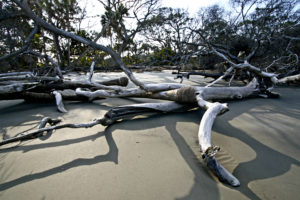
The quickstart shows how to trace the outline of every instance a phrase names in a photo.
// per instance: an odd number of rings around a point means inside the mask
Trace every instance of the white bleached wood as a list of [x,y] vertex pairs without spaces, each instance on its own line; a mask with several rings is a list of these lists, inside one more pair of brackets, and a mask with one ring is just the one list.
[[34,86],[38,84],[39,83],[32,82],[34,83],[16,83],[9,85],[0,86],[0,94],[6,94],[20,92],[24,91],[26,88]]
[[61,92],[55,91],[51,92],[55,95],[56,103],[58,111],[63,112],[61,113],[66,113],[67,111],[64,106],[62,96],[60,93]]
[[149,84],[145,85],[148,89],[148,93],[144,90],[139,88],[135,88],[123,89],[118,91],[106,90],[97,90],[92,92],[90,91],[86,91],[80,88],[76,88],[76,94],[82,96],[84,96],[92,100],[96,98],[119,97],[147,97],[152,98],[149,96],[152,96],[152,92],[156,92],[168,90],[177,89],[185,85],[182,84],[164,83],[162,84]]
[[211,130],[216,116],[228,111],[228,107],[226,103],[220,104],[222,103],[215,102],[217,103],[212,103],[205,101],[201,98],[198,95],[197,99],[199,107],[206,109],[206,111],[203,116],[200,123],[198,134],[199,143],[201,152],[205,152],[208,148],[213,146],[212,142],[211,141]]
[[224,112],[228,111],[228,107],[226,103],[222,104],[218,102],[212,103],[204,100],[197,94],[197,99],[198,105],[206,110],[201,120],[199,128],[198,135],[200,150],[202,153],[204,160],[207,164],[208,168],[217,176],[219,180],[228,184],[235,187],[239,186],[240,184],[239,180],[234,176],[220,164],[219,164],[215,158],[215,154],[219,151],[219,147],[213,146],[211,139],[211,132],[213,124],[217,116],[224,113]]
[[[147,92],[143,90],[138,88],[125,89],[118,91],[100,90],[92,91],[94,92],[84,90],[79,88],[76,89],[76,94],[80,96],[84,96],[92,100],[96,98],[123,97],[136,97],[147,98],[160,99],[174,101],[182,103],[197,103],[195,96],[196,93],[200,95],[202,99],[207,100],[220,100],[237,99],[241,99],[253,95],[259,91],[257,87],[257,82],[254,78],[254,80],[246,86],[242,87],[203,87],[187,86],[183,84],[146,84],[147,88],[149,88],[154,92]],[[180,92],[185,91],[187,92]]]
[[28,75],[33,76],[32,72],[12,72],[8,73],[1,73],[0,76],[1,77],[13,76]]
[[88,80],[90,82],[92,82],[92,78],[94,73],[94,70],[95,62],[93,61],[90,68],[90,72]]
[[[259,68],[250,64],[246,59],[243,63],[237,64],[233,62],[227,57],[223,54],[215,49],[216,48],[211,47],[214,52],[214,53],[225,60],[232,65],[226,72],[227,73],[233,70],[230,68],[246,69],[255,73],[261,76],[261,77],[265,77],[270,78],[273,83],[276,84],[278,83],[278,78],[277,80],[276,74],[263,71]],[[217,81],[214,81],[215,83],[221,80],[221,79]],[[212,85],[211,83],[210,86]],[[222,78],[224,78],[223,76]]]
[[[145,111],[160,112],[172,112],[187,106],[173,102],[166,102],[164,103],[154,103],[136,104],[116,107],[109,110],[104,116],[105,117],[100,118],[88,123],[76,124],[71,123],[58,125],[55,125],[62,120],[54,120],[48,117],[44,118],[40,123],[39,129],[28,133],[4,140],[0,142],[0,146],[11,143],[35,138],[41,136],[43,132],[47,132],[58,129],[67,128],[89,128],[99,124],[106,126],[113,124],[116,120],[123,119],[134,116],[138,115]],[[48,122],[52,126],[45,127]]]
[[300,81],[300,74],[295,75],[289,76],[288,76],[281,79],[280,78],[278,82],[281,83],[288,83],[293,82]]
[[224,74],[224,75],[221,76],[217,79],[211,83],[205,86],[205,87],[209,87],[215,84],[220,81],[225,77],[230,74],[233,70],[235,68],[231,67],[229,68],[228,68]]

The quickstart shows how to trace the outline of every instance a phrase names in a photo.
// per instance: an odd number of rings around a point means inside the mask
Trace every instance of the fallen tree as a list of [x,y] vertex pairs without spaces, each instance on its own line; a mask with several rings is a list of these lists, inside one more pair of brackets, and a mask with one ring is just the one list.
[[[30,73],[8,74],[0,75],[0,99],[24,99],[28,101],[39,100],[45,100],[56,101],[57,107],[60,112],[67,112],[63,104],[63,100],[86,100],[91,101],[103,98],[126,97],[136,97],[166,100],[169,102],[161,103],[151,103],[120,106],[111,109],[103,116],[89,123],[77,124],[58,124],[62,121],[56,119],[46,118],[42,120],[38,129],[28,133],[1,141],[0,145],[31,139],[39,137],[45,132],[52,131],[56,129],[69,128],[88,128],[98,125],[107,126],[112,124],[117,121],[132,117],[147,112],[158,112],[162,113],[175,112],[179,110],[188,110],[192,108],[199,107],[205,111],[199,126],[198,136],[200,149],[202,156],[208,167],[221,181],[234,186],[240,186],[239,181],[218,162],[215,157],[220,148],[212,144],[211,137],[211,132],[213,124],[217,116],[229,111],[227,104],[217,101],[236,100],[252,97],[278,97],[278,95],[271,93],[272,87],[281,81],[277,79],[276,74],[264,71],[248,62],[251,57],[255,52],[251,52],[243,62],[237,64],[230,60],[227,56],[220,52],[212,46],[209,46],[215,54],[230,63],[231,67],[222,75],[213,82],[204,87],[193,86],[175,83],[146,84],[137,79],[122,61],[119,55],[109,48],[69,32],[60,29],[46,22],[35,14],[30,8],[25,0],[21,1],[13,0],[29,18],[31,18],[38,27],[46,29],[54,34],[75,40],[97,50],[103,51],[110,55],[125,73],[129,79],[135,86],[134,88],[125,88],[128,82],[128,78],[123,78],[112,81],[104,82],[92,82],[94,63],[91,67],[90,74],[86,81],[81,81],[67,80],[61,73],[54,60],[50,59],[56,71],[58,77],[41,76],[37,76]],[[235,69],[243,69],[254,74],[255,78],[246,86],[240,87],[210,87],[231,74]],[[23,49],[20,53],[24,53]],[[268,84],[264,80],[268,80]]]

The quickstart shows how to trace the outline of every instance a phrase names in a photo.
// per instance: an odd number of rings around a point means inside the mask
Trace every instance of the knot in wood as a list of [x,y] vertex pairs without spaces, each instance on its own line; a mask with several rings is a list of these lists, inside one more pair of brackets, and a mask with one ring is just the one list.
[[212,157],[213,157],[220,151],[220,147],[218,146],[210,146],[204,153],[202,156],[203,160],[204,159],[207,157],[211,158]]
[[177,101],[183,103],[196,102],[196,91],[193,87],[189,86],[184,86],[177,90]]
[[128,78],[126,77],[120,77],[119,80],[120,86],[127,86],[128,84]]

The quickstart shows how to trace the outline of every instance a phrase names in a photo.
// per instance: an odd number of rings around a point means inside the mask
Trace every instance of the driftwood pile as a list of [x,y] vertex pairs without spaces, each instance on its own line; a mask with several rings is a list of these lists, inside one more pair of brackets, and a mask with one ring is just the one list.
[[[203,87],[193,86],[177,83],[146,84],[138,80],[122,61],[119,55],[109,48],[91,41],[69,32],[60,29],[46,22],[31,11],[26,1],[13,0],[22,10],[28,17],[32,19],[37,27],[45,29],[57,35],[75,40],[97,50],[104,51],[110,55],[127,76],[122,78],[113,80],[106,82],[92,82],[94,63],[91,67],[90,74],[86,81],[74,81],[64,78],[58,65],[51,59],[56,72],[57,77],[41,76],[35,75],[29,72],[0,74],[0,100],[9,99],[24,99],[28,101],[38,101],[43,100],[52,101],[56,101],[59,112],[67,112],[63,104],[63,100],[90,101],[103,98],[126,97],[135,97],[167,100],[166,102],[160,103],[152,103],[128,105],[116,107],[111,109],[103,116],[89,123],[79,124],[60,124],[60,120],[52,119],[47,117],[42,120],[38,129],[20,136],[1,141],[0,146],[13,142],[27,140],[41,136],[45,132],[52,131],[56,129],[69,128],[87,128],[99,125],[107,126],[112,124],[116,121],[137,115],[147,112],[159,112],[163,113],[172,112],[182,109],[188,110],[195,107],[199,107],[205,111],[199,126],[198,136],[199,140],[200,151],[204,160],[209,168],[220,180],[233,186],[239,186],[240,184],[238,180],[215,160],[215,154],[219,151],[219,147],[213,145],[211,138],[211,130],[216,117],[228,111],[228,105],[222,102],[229,100],[241,99],[251,97],[279,97],[271,91],[274,85],[287,81],[289,78],[278,80],[276,74],[267,72],[249,63],[250,58],[254,55],[255,50],[249,54],[242,63],[236,64],[223,54],[219,52],[212,46],[210,46],[211,50],[218,56],[222,58],[231,65],[220,77],[216,77],[215,81]],[[238,69],[246,70],[254,74],[254,78],[245,86],[241,87],[213,87],[216,83],[229,76],[234,77],[234,72]],[[129,80],[136,86],[132,88],[126,87]],[[24,50],[18,52],[31,51],[27,46]]]

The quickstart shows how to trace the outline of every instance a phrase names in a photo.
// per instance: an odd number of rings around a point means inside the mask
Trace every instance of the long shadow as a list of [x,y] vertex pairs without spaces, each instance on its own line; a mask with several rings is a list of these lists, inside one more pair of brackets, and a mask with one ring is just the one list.
[[[125,120],[117,126],[112,126],[116,129],[129,130],[135,130],[148,129],[158,127],[165,127],[168,132],[176,145],[182,157],[192,171],[194,175],[194,183],[188,195],[178,199],[182,200],[197,199],[204,197],[207,199],[220,199],[219,190],[215,181],[209,174],[207,171],[208,169],[203,165],[199,159],[201,156],[199,150],[199,156],[194,152],[191,147],[186,141],[182,135],[177,131],[176,126],[177,122],[191,122],[191,120],[198,124],[200,119],[204,112],[200,110],[194,110],[189,112],[181,113],[169,113],[165,115],[158,114],[149,116],[148,118],[136,119],[131,121]],[[155,121],[153,123],[149,123],[150,118]],[[134,124],[143,124],[143,126],[134,126]]]
[[[56,112],[56,107],[55,102],[45,103],[30,103],[18,100],[12,103],[6,103],[9,105],[5,107],[0,106],[0,119],[1,117],[0,126],[0,136],[3,140],[7,138],[16,136],[22,133],[35,129],[39,126],[39,122],[41,121],[44,116],[56,118],[66,115],[63,113]],[[92,103],[86,102],[72,101],[74,102],[68,102],[64,104],[68,107],[75,108],[80,104],[80,106],[95,112],[96,113],[99,109],[104,110],[108,110],[110,107],[104,105],[100,105],[97,101]],[[7,127],[21,127],[22,131],[14,135],[12,135],[7,131]],[[48,134],[47,136],[39,139],[45,140],[49,138],[52,134]],[[52,112],[49,112],[49,109],[52,109]],[[20,115],[15,114],[20,112]],[[19,117],[23,115],[25,117]]]
[[[92,141],[96,140],[98,138],[102,137],[104,134],[104,132],[97,132],[99,133],[95,134],[79,138],[70,139],[61,141],[54,142],[50,142],[46,143],[45,142],[31,145],[25,142],[21,143],[21,145],[5,148],[6,147],[0,149],[0,155],[3,153],[16,152],[20,151],[24,153],[31,151],[40,150],[38,149],[43,149],[47,148],[47,149],[51,148],[55,148],[61,146],[65,146],[74,144],[82,142],[91,140]],[[22,145],[25,144],[27,145]]]
[[[178,148],[180,153],[195,175],[193,188],[188,196],[183,199],[197,198],[202,195],[209,196],[213,199],[217,199],[219,194],[218,189],[215,182],[211,179],[210,188],[211,193],[208,194],[205,190],[208,184],[201,179],[201,171],[205,173],[205,170],[190,147],[176,129],[176,124],[179,120],[178,117],[171,117],[179,115],[176,113],[169,114],[162,117],[160,114],[156,115],[152,115],[145,119],[125,120],[121,123],[117,123],[105,129],[105,132],[100,132],[96,134],[80,138],[72,139],[63,141],[22,146],[4,149],[0,150],[1,153],[6,153],[14,151],[20,151],[25,152],[47,148],[56,148],[54,147],[69,145],[89,140],[94,140],[104,135],[109,146],[109,152],[104,155],[95,156],[94,158],[79,158],[67,163],[45,171],[24,176],[4,183],[0,184],[0,191],[2,191],[33,180],[40,179],[59,173],[63,172],[76,167],[96,164],[102,162],[111,162],[118,163],[118,149],[111,135],[113,131],[117,129],[128,130],[148,129],[156,127],[165,126]],[[192,111],[188,114],[199,116],[199,111]],[[130,123],[142,123],[144,126],[131,126]],[[155,118],[155,124],[146,122],[150,118]],[[190,121],[183,118],[179,121]],[[170,122],[169,116],[173,120]],[[161,120],[161,118],[165,119]]]
[[[195,176],[194,177],[194,183],[188,195],[177,199],[183,200],[198,199],[201,197],[205,197],[205,199],[219,199],[220,197],[219,191],[216,184],[213,179],[207,179],[203,180],[203,174],[209,176],[203,164],[198,160],[199,156],[200,155],[197,156],[186,142],[182,135],[176,130],[176,123],[171,123],[173,124],[167,124],[166,127],[171,136],[178,148],[180,153],[185,161],[193,172]],[[199,112],[195,112],[196,115]]]
[[[80,158],[54,168],[41,172],[24,176],[4,183],[0,184],[0,191],[37,179],[39,179],[80,166],[96,164],[102,162],[111,162],[118,163],[118,149],[112,137],[112,132],[116,129],[132,130],[152,128],[162,126],[166,127],[178,148],[180,153],[188,165],[195,175],[194,184],[189,194],[181,199],[197,199],[202,196],[206,198],[219,199],[219,191],[216,183],[211,179],[213,184],[204,182],[201,178],[202,177],[203,165],[199,163],[198,156],[193,151],[182,136],[176,129],[176,122],[182,122],[186,121],[190,122],[190,118],[185,119],[184,117],[176,118],[171,116],[179,114],[169,114],[164,116],[159,115],[151,116],[155,119],[155,123],[146,123],[148,119],[136,119],[131,122],[126,120],[122,123],[109,127],[103,132],[95,134],[95,137],[91,136],[59,142],[35,145],[31,145],[31,148],[48,148],[62,145],[66,145],[96,138],[104,135],[109,146],[109,152],[104,155],[95,156],[94,158]],[[238,111],[226,113],[221,119],[217,119],[213,130],[223,134],[237,139],[249,145],[256,153],[257,157],[250,161],[238,164],[233,173],[241,181],[241,186],[237,189],[246,196],[251,199],[261,199],[247,186],[251,181],[264,179],[278,176],[283,174],[290,170],[292,164],[299,166],[299,161],[296,160],[273,149],[256,140],[243,131],[232,126],[228,122],[242,113],[251,111],[249,110],[255,106],[252,102],[250,106],[245,102],[241,105],[233,103],[229,107],[240,106]],[[198,120],[202,119],[199,111],[189,111],[187,115],[193,115]],[[15,151],[29,151],[30,147],[23,146],[15,149]],[[134,126],[135,123],[142,123],[144,126]],[[206,187],[210,187],[207,193]],[[263,168],[266,170],[258,170]]]
[[[292,164],[299,166],[300,162],[269,147],[257,140],[252,137],[247,133],[231,125],[229,122],[236,117],[243,113],[252,114],[248,111],[253,107],[253,102],[251,105],[247,104],[248,99],[246,102],[242,102],[244,106],[238,105],[240,102],[232,103],[230,106],[231,108],[235,106],[239,107],[239,109],[234,109],[234,112],[229,112],[224,115],[221,120],[216,120],[213,130],[221,134],[232,137],[238,139],[251,147],[252,150],[256,152],[256,158],[252,160],[238,164],[233,173],[241,182],[241,186],[236,190],[238,190],[249,198],[252,199],[260,199],[248,186],[250,182],[274,177],[282,175],[289,171]],[[264,103],[270,103],[269,101]]]
[[114,140],[109,126],[101,135],[104,135],[108,144],[109,148],[109,152],[107,154],[103,155],[99,155],[92,158],[79,158],[65,164],[56,167],[45,171],[32,174],[23,176],[19,178],[3,183],[0,184],[0,191],[1,191],[14,187],[18,185],[38,179],[40,179],[59,173],[66,171],[73,168],[80,167],[78,166],[92,165],[103,162],[112,162],[116,164],[118,164],[118,149]]

